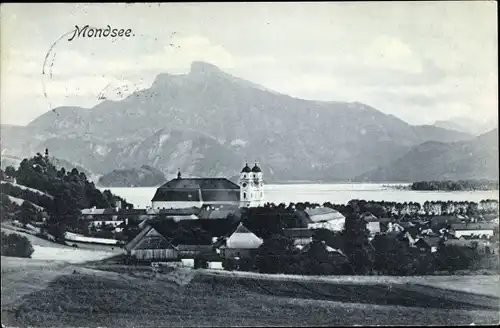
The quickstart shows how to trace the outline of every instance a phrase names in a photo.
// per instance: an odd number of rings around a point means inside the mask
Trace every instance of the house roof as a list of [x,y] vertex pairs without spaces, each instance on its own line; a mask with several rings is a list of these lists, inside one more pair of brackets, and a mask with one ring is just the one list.
[[197,207],[193,207],[191,208],[187,208],[167,209],[162,209],[157,213],[161,215],[174,216],[188,215],[186,216],[188,216],[192,214],[197,215],[201,212],[201,209]]
[[201,252],[206,251],[212,251],[213,246],[211,244],[209,245],[194,245],[182,244],[178,244],[177,247],[179,251],[197,251]]
[[478,246],[491,246],[491,242],[487,240],[481,239],[462,239],[464,238],[456,239],[451,239],[451,238],[445,241],[446,246],[447,245],[463,246],[468,247],[472,247],[476,242]]
[[430,247],[434,247],[438,246],[440,239],[440,237],[423,237],[418,240],[417,243],[421,243],[422,242],[426,244]]
[[176,249],[176,247],[171,244],[166,238],[161,235],[157,235],[153,236],[144,236],[137,244],[133,249],[139,250],[137,249]]
[[257,248],[263,243],[262,239],[258,237],[249,230],[240,222],[240,223],[236,229],[227,240],[226,244],[228,248],[237,248],[242,249]]
[[398,239],[403,238],[404,234],[404,232],[396,231],[386,232],[386,237],[390,238],[391,239]]
[[292,228],[290,229],[284,229],[284,232],[285,236],[293,238],[309,238],[313,236],[315,232],[309,229],[299,228]]
[[[327,207],[315,207],[317,208],[313,208],[305,209],[304,211],[306,215],[306,216],[309,220],[309,223],[316,222],[321,222],[328,221],[336,219],[340,219],[344,220],[345,218],[342,214],[334,209]],[[301,211],[296,211],[299,212]]]
[[360,216],[367,222],[378,222],[379,220],[376,216],[369,212],[365,212]]
[[495,226],[494,224],[486,223],[474,223],[460,224],[456,223],[458,224],[451,224],[451,229],[456,231],[465,230],[493,230]]
[[131,251],[144,237],[152,228],[152,226],[150,225],[145,225],[143,229],[127,244],[124,247],[127,251]]
[[201,210],[198,216],[201,219],[226,219],[228,215],[232,214],[237,216],[238,217],[241,215],[240,211],[238,207],[225,207],[213,210],[205,209]]
[[81,212],[82,215],[90,215],[94,216],[101,215],[119,215],[123,216],[138,215],[143,215],[147,214],[147,213],[146,209],[126,209],[106,208],[100,209],[94,208],[90,208],[86,209],[82,209]]
[[449,224],[454,223],[458,223],[462,222],[462,218],[452,215],[448,216],[442,215],[438,215],[440,216],[435,216],[430,219],[431,224],[434,225],[444,224],[449,223]]

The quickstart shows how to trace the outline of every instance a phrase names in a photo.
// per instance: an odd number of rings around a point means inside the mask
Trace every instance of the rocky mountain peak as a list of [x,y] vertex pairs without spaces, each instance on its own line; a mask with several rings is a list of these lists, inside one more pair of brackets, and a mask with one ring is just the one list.
[[223,73],[218,67],[212,64],[206,62],[200,61],[193,61],[191,65],[190,71],[189,75],[202,75],[219,74]]

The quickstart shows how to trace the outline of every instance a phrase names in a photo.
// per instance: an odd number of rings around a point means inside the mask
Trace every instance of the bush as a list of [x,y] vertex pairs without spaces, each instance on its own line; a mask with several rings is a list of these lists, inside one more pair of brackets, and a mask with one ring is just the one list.
[[4,256],[18,257],[31,258],[31,256],[34,251],[33,247],[30,241],[24,236],[15,233],[7,235],[3,231],[1,234],[1,255]]

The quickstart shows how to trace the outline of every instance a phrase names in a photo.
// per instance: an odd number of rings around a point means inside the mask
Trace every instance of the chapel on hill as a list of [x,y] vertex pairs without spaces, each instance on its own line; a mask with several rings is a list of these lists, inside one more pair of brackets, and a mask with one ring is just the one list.
[[262,171],[256,162],[252,168],[246,163],[240,174],[239,184],[236,184],[225,178],[183,178],[180,172],[178,172],[177,178],[170,180],[158,188],[152,200],[152,208],[159,210],[163,209],[200,208],[207,205],[217,207],[223,206],[238,207],[256,207],[264,205],[264,188]]

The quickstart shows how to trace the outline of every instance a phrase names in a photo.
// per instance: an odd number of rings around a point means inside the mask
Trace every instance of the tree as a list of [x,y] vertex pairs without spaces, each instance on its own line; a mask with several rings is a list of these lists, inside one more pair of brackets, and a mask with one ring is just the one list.
[[4,232],[1,232],[1,256],[21,257],[30,258],[34,251],[33,247],[27,237],[14,233],[6,235]]
[[269,238],[265,239],[261,246],[257,249],[256,266],[259,272],[268,273],[283,273],[287,270],[288,264],[288,258],[292,253],[294,249],[293,240],[287,237],[280,235],[274,235]]
[[366,223],[354,207],[349,215],[345,218],[345,226],[343,231],[344,239],[344,252],[347,256],[353,268],[357,274],[365,274],[372,269],[372,261],[370,251],[370,246],[368,238],[369,236],[369,231],[366,227]]
[[12,166],[7,166],[5,170],[5,175],[12,178],[15,178],[17,174],[16,169]]

